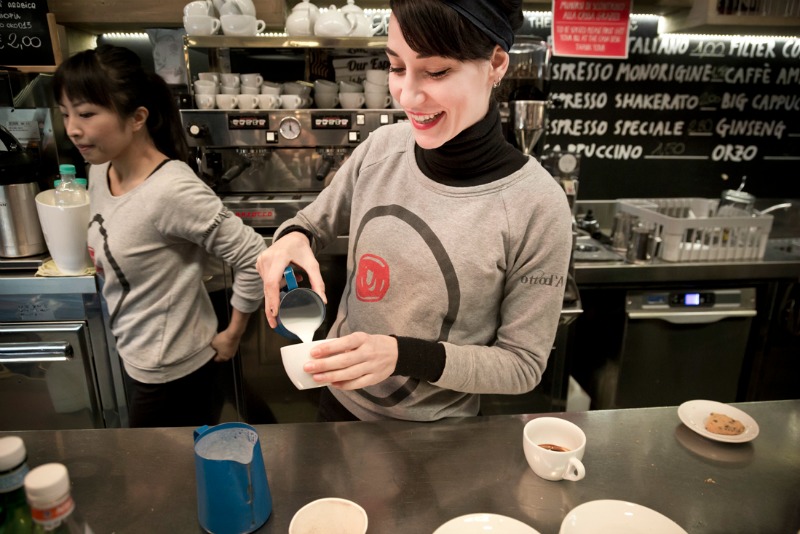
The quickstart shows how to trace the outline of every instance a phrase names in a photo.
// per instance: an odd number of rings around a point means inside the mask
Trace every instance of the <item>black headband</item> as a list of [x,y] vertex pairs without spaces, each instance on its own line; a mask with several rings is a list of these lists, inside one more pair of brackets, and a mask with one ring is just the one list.
[[508,52],[514,41],[514,32],[508,18],[494,0],[443,0],[443,2],[463,16]]

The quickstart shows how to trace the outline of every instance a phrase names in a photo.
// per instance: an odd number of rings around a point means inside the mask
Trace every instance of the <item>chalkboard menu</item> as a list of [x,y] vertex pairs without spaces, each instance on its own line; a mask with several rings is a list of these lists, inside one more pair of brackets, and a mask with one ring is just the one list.
[[[675,36],[657,33],[657,17],[634,17],[631,28],[629,58],[621,60],[554,57],[551,64],[550,97],[562,103],[550,110],[544,150],[571,151],[580,154],[580,184],[578,197],[585,200],[630,197],[718,197],[723,189],[737,188],[745,175],[747,191],[759,197],[800,197],[800,181],[797,170],[800,163],[800,38],[763,37]],[[530,34],[540,35],[548,24],[534,21]]]
[[0,0],[0,65],[7,66],[56,66],[56,60],[51,32],[51,23],[48,19],[48,8],[46,0]]

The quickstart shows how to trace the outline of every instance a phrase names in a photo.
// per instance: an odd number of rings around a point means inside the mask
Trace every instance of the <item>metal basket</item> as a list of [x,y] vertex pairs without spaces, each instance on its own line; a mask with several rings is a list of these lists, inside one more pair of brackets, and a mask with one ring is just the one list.
[[619,199],[618,204],[620,210],[638,217],[640,224],[652,230],[655,244],[652,256],[670,262],[723,262],[759,260],[763,258],[774,217],[756,212],[751,216],[715,216],[719,200],[698,198],[663,198],[659,199]]

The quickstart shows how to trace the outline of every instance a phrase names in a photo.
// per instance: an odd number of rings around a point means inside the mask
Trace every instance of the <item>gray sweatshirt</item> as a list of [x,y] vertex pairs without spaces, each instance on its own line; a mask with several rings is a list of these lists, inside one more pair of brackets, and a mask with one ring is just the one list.
[[358,331],[374,334],[389,334],[442,342],[446,349],[446,365],[440,378],[433,384],[413,377],[393,376],[374,386],[355,391],[331,390],[347,409],[362,420],[389,418],[429,421],[445,417],[477,415],[480,393],[516,394],[530,391],[539,383],[552,346],[561,309],[571,247],[571,214],[562,188],[533,158],[514,174],[488,184],[471,187],[449,187],[429,179],[419,170],[414,157],[414,138],[407,123],[378,128],[353,153],[318,199],[276,231],[296,224],[310,231],[315,252],[321,250],[339,235],[350,235],[347,263],[348,277],[335,323],[327,337],[337,337]]
[[215,193],[201,181],[184,162],[168,161],[137,188],[120,196],[112,196],[108,186],[108,163],[92,166],[89,172],[91,215],[88,237],[90,252],[99,276],[104,279],[102,291],[109,309],[112,331],[116,338],[117,349],[130,376],[144,383],[164,383],[187,375],[207,363],[216,354],[209,344],[217,331],[217,319],[203,283],[204,266],[215,255],[234,269],[232,306],[243,312],[254,312],[263,300],[263,285],[255,267],[256,258],[265,248],[263,238],[225,208]]

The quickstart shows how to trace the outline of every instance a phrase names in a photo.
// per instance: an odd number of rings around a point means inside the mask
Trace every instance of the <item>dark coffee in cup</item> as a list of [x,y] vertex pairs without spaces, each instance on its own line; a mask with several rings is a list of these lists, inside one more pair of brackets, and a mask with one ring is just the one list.
[[557,445],[548,443],[541,443],[543,444],[538,444],[538,446],[544,449],[552,451],[561,452],[567,452],[571,449]]

